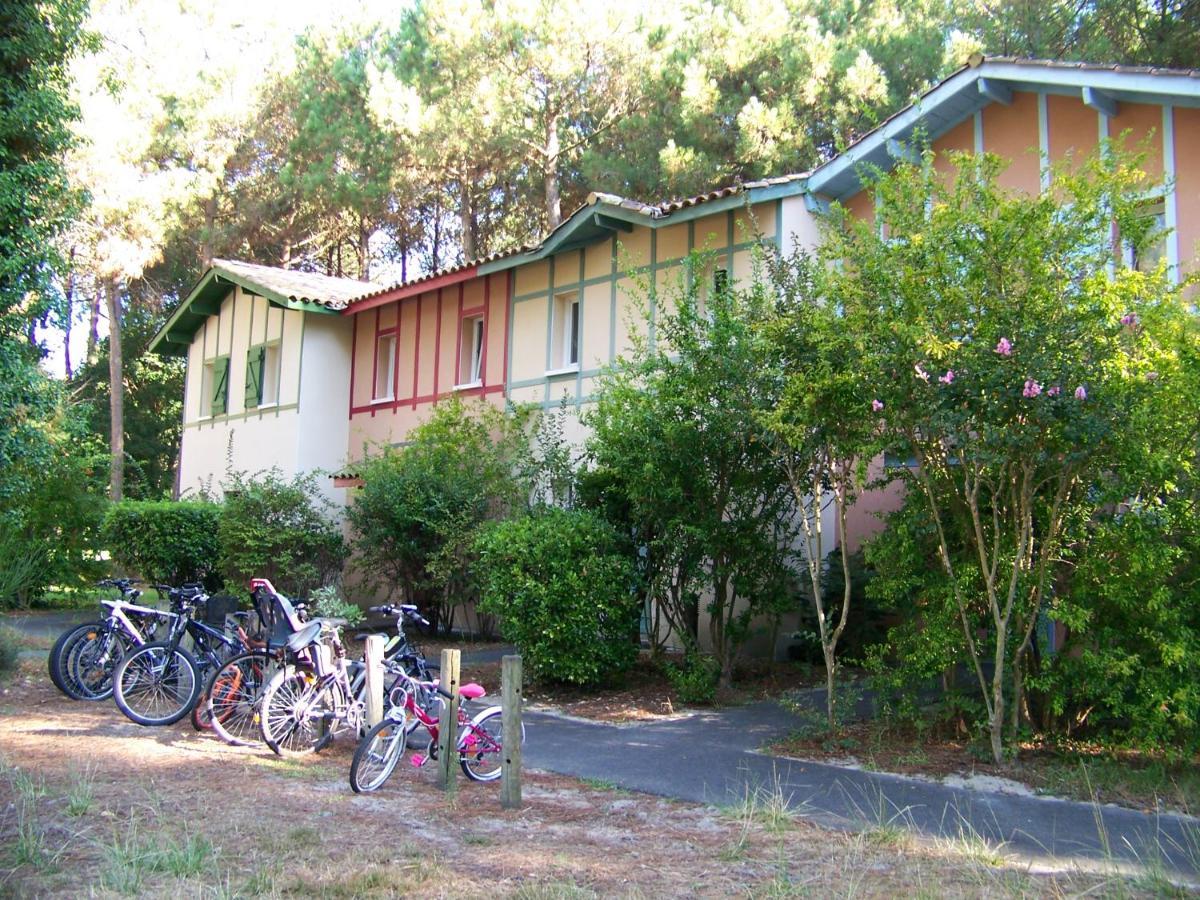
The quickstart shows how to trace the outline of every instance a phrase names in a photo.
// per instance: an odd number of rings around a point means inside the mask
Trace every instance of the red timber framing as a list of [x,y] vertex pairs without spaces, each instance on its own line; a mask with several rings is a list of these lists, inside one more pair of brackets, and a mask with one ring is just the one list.
[[[471,272],[457,272],[404,288],[352,305],[345,314],[357,316],[352,333],[352,363],[349,416],[368,414],[373,417],[406,406],[412,408],[441,400],[450,396],[477,397],[503,392],[508,378],[509,323],[513,273],[482,276],[482,302],[469,308],[465,304],[467,284],[475,278]],[[481,316],[483,321],[479,387],[458,387],[462,363],[463,328],[465,320]],[[394,396],[386,401],[375,401],[379,339],[388,334],[395,334]],[[443,316],[454,314],[455,358],[453,374],[448,385],[441,371],[442,363]],[[360,366],[359,350],[369,335],[372,341],[369,393],[364,402],[355,403],[356,392],[361,390],[362,375],[355,376]],[[502,326],[502,369],[499,380],[488,375],[489,346],[494,325]],[[406,356],[403,340],[411,344],[412,376],[410,396],[401,396],[401,362]],[[492,279],[504,277],[504,316],[499,318],[492,309]],[[384,312],[389,304],[395,308],[394,325],[383,327]],[[430,323],[425,322],[427,298],[435,304],[435,311]],[[433,347],[422,350],[422,343],[428,344],[430,335],[421,336],[427,324],[432,327]],[[364,316],[373,312],[373,327],[364,325]],[[456,302],[456,311],[444,310],[445,302]],[[452,301],[450,291],[456,284],[458,296]],[[422,362],[428,368],[432,362],[432,371],[422,371]],[[422,380],[427,392],[421,393]],[[359,328],[364,332],[360,341]]]

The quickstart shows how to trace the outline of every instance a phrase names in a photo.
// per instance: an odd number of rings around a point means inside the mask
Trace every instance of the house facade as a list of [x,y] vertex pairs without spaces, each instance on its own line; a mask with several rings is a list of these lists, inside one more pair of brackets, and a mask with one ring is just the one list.
[[[153,340],[151,352],[187,357],[178,486],[181,497],[201,490],[219,495],[228,472],[254,473],[276,468],[286,475],[334,469],[345,458],[348,435],[345,405],[350,383],[351,337],[347,322],[339,315],[350,299],[373,287],[369,283],[216,259]],[[341,505],[342,494],[326,478],[320,482],[329,499]]]
[[[188,356],[180,487],[219,483],[228,456],[245,472],[276,466],[289,473],[318,469],[347,472],[375,447],[401,445],[436,402],[454,394],[502,406],[520,403],[572,411],[565,437],[579,446],[586,435],[577,414],[588,403],[603,368],[628,349],[635,331],[653,339],[655,319],[682,277],[702,278],[701,293],[721,280],[736,284],[752,277],[754,245],[765,244],[786,252],[819,243],[821,215],[835,202],[870,221],[875,203],[862,178],[864,167],[888,168],[928,140],[944,172],[949,151],[992,152],[1009,161],[1000,183],[1032,195],[1052,189],[1052,164],[1094,153],[1108,139],[1142,151],[1155,188],[1145,197],[1145,211],[1166,230],[1160,246],[1137,266],[1166,261],[1173,279],[1196,271],[1200,236],[1200,168],[1192,148],[1200,147],[1200,72],[976,58],[815,171],[742,184],[686,199],[653,205],[597,192],[539,243],[383,288],[239,263],[216,262],[156,338],[154,349]],[[850,551],[879,526],[879,515],[900,503],[894,490],[862,497],[851,514]],[[698,249],[711,261],[706,272],[685,274],[683,260]],[[329,481],[331,494],[346,500],[354,478]]]

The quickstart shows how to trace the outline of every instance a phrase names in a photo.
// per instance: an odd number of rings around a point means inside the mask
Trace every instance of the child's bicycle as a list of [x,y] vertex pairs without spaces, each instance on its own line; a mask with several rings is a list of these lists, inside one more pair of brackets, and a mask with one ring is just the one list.
[[[389,705],[382,720],[368,731],[356,749],[350,769],[350,785],[356,793],[376,791],[386,783],[407,747],[408,736],[420,724],[430,735],[426,753],[412,756],[411,764],[418,768],[437,756],[440,718],[448,695],[441,690],[437,681],[421,681],[401,672],[390,690]],[[465,704],[486,697],[486,690],[478,684],[468,683],[460,686],[459,695],[465,703],[459,707],[456,749],[463,772],[473,781],[491,781],[500,777],[502,758],[502,711],[500,706],[491,706],[470,717]]]

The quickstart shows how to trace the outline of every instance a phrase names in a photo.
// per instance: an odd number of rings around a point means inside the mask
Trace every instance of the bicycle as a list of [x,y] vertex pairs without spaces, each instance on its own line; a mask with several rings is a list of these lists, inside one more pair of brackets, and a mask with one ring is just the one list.
[[[440,721],[448,694],[441,689],[437,681],[422,681],[403,675],[401,681],[394,687],[389,708],[380,722],[369,730],[356,748],[349,774],[350,786],[355,793],[372,792],[381,788],[392,774],[408,743],[409,736],[419,724],[430,734],[425,754],[415,754],[412,759],[413,767],[420,767],[430,760],[437,760]],[[460,686],[459,695],[463,702],[458,711],[458,735],[455,747],[462,770],[472,781],[487,782],[499,778],[502,770],[502,710],[500,706],[490,706],[472,717],[467,713],[466,704],[486,696],[486,689],[473,682]],[[524,743],[525,735],[523,724],[520,742]]]
[[[93,701],[107,699],[112,693],[112,673],[128,649],[153,641],[159,627],[170,618],[171,613],[134,603],[143,593],[133,586],[141,582],[130,579],[103,579],[97,585],[116,587],[121,593],[120,600],[101,600],[101,606],[107,610],[102,621],[86,623],[69,630],[59,637],[51,651],[48,661],[51,680],[64,694],[73,699]],[[160,594],[166,592],[169,597],[178,598],[180,590],[199,590],[199,586],[187,586],[183,589],[174,589],[164,585],[155,585]]]
[[264,689],[277,670],[277,662],[287,639],[304,625],[306,616],[304,604],[295,604],[276,592],[268,579],[254,579],[251,583],[251,595],[261,625],[262,645],[235,656],[213,671],[204,689],[206,716],[214,732],[227,743],[240,746],[250,745],[261,740],[260,706]]
[[[291,661],[273,676],[264,691],[261,703],[261,721],[263,740],[279,755],[304,753],[322,749],[340,731],[352,730],[360,737],[365,729],[366,689],[366,667],[364,662],[347,659],[338,628],[330,621],[316,620],[305,631],[292,635],[285,647]],[[385,647],[384,668],[396,680],[407,671],[428,679],[434,668],[408,639],[404,630],[404,620],[429,626],[413,605],[372,607],[370,611],[397,616],[397,634]],[[390,687],[384,692],[385,704],[392,691]]]
[[[210,668],[220,667],[230,656],[247,649],[241,642],[222,631],[194,619],[191,613],[211,599],[202,592],[182,599],[180,613],[173,613],[168,639],[162,641],[146,643],[122,659],[113,674],[114,698],[119,709],[135,723],[146,726],[168,725],[178,721],[192,711],[199,695],[202,680]],[[196,655],[180,646],[185,635],[191,639]]]

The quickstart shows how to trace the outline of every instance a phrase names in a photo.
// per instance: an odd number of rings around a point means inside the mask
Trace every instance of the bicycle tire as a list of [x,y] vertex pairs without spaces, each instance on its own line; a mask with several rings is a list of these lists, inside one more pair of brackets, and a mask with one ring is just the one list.
[[69,648],[64,679],[68,687],[78,699],[93,702],[107,699],[113,695],[115,670],[131,647],[131,640],[122,632],[110,631],[103,627],[82,635]]
[[261,711],[261,726],[263,740],[274,753],[281,756],[293,756],[311,753],[326,746],[332,738],[328,720],[336,707],[330,685],[319,686],[312,671],[288,664],[272,677],[263,693]]
[[[502,707],[494,706],[483,711],[470,720],[470,725],[461,731],[458,741],[460,767],[470,780],[481,782],[493,781],[501,777],[503,756],[502,737]],[[525,734],[523,723],[520,743],[524,743]]]
[[227,743],[237,746],[250,746],[262,741],[260,720],[261,702],[266,685],[270,678],[270,670],[273,657],[265,651],[246,651],[234,657],[212,673],[205,687],[206,704],[214,733]]
[[141,646],[124,657],[114,673],[114,698],[119,709],[135,723],[146,726],[170,725],[187,716],[195,705],[200,688],[197,664],[188,652],[167,642],[153,642]]
[[102,622],[90,622],[78,625],[63,632],[56,640],[49,653],[47,663],[49,677],[56,688],[67,697],[74,700],[83,699],[75,690],[69,679],[67,667],[70,651],[75,643],[90,632],[102,630],[104,626]]
[[349,774],[350,786],[355,793],[366,793],[375,791],[382,787],[394,771],[406,748],[409,729],[405,727],[405,722],[386,717],[371,728],[358,744],[353,757]]

